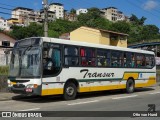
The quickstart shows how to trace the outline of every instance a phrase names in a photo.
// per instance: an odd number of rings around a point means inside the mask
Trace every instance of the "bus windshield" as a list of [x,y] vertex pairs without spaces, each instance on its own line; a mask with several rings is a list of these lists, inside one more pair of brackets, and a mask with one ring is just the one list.
[[39,47],[35,47],[29,46],[27,47],[14,49],[12,53],[11,60],[9,76],[14,77],[39,77],[40,75],[40,64],[41,48]]

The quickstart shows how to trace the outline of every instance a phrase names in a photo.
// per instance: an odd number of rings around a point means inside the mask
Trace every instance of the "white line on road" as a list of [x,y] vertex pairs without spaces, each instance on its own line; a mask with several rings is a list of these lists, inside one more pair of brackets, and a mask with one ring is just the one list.
[[84,104],[96,102],[99,102],[99,100],[95,100],[93,101],[89,101],[76,103],[67,104],[69,105],[73,105]]
[[31,111],[41,109],[39,108],[33,108],[32,109],[20,110],[17,111]]
[[137,95],[133,95],[129,96],[117,97],[111,98],[114,99],[121,99],[134,97],[139,96]]
[[148,94],[156,94],[160,93],[160,91],[156,92],[150,93]]

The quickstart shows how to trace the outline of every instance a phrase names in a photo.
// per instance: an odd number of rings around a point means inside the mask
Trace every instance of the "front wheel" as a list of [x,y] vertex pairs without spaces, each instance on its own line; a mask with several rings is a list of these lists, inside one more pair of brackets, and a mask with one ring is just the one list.
[[135,85],[134,80],[130,79],[129,78],[126,84],[126,92],[129,93],[133,93],[135,89]]
[[72,100],[76,98],[77,92],[77,88],[75,84],[73,83],[67,83],[64,88],[64,92],[63,96],[65,100]]

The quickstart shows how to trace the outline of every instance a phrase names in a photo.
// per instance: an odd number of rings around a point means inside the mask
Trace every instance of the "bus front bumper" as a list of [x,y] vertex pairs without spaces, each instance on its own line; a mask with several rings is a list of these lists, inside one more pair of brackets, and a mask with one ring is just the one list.
[[20,84],[21,85],[14,84],[16,85],[10,86],[8,88],[9,91],[14,93],[17,94],[33,95],[40,95],[41,93],[41,86],[36,86],[36,88],[35,88],[31,86],[30,87]]

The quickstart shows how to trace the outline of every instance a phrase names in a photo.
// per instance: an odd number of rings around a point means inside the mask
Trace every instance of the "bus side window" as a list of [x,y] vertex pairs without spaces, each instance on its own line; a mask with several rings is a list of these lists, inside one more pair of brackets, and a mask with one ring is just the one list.
[[99,50],[98,48],[97,53],[97,65],[100,66],[104,67],[109,66],[110,66],[110,55],[109,50]]
[[96,50],[92,49],[88,48],[90,49],[86,49],[86,57],[88,66],[95,66],[95,51]]
[[90,48],[81,48],[80,51],[81,61],[81,65],[84,66],[95,66],[96,65],[95,62],[96,62],[95,55],[95,50]]
[[123,62],[122,66],[128,68],[134,68],[135,66],[135,64],[134,53],[128,52],[124,52],[123,57],[122,64]]
[[118,51],[112,51],[111,54],[111,63],[112,61],[111,66],[114,67],[122,67],[122,63],[123,65],[122,60],[122,52]]
[[64,64],[67,66],[77,66],[79,62],[78,59],[78,48],[74,46],[65,46],[64,53]]
[[87,64],[87,62],[85,56],[85,49],[83,48],[81,48],[80,51],[81,60],[81,64],[82,66],[86,66]]
[[148,55],[145,57],[146,61],[146,68],[152,68],[154,65],[154,57],[149,55]]
[[140,54],[136,55],[136,64],[138,68],[142,68],[145,67],[145,56],[143,54]]

